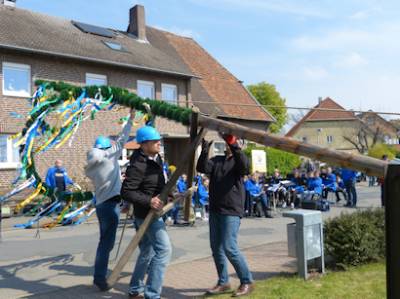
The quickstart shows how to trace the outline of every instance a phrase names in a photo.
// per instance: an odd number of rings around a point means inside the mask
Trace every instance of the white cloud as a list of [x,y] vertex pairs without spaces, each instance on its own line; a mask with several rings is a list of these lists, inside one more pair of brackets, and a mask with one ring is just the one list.
[[267,0],[269,1],[261,0],[217,0],[219,1],[211,0],[190,0],[191,2],[196,4],[205,6],[209,6],[220,9],[243,9],[255,11],[259,13],[262,12],[273,12],[307,17],[311,17],[326,18],[330,16],[322,10],[318,8],[309,5],[309,1],[288,0],[284,1],[278,0]]
[[308,66],[303,69],[303,72],[306,78],[313,80],[320,80],[326,78],[328,75],[328,71],[324,68],[320,66]]
[[358,53],[357,52],[353,52],[344,56],[340,59],[334,64],[336,67],[349,68],[354,68],[364,66],[368,64],[368,61]]
[[397,53],[400,49],[400,39],[396,38],[400,35],[400,22],[397,20],[393,21],[382,22],[376,25],[370,24],[366,30],[347,28],[343,28],[322,32],[312,35],[304,35],[296,37],[289,43],[295,50],[312,52],[315,51],[324,51],[328,50],[332,51],[349,52],[366,52],[383,54],[385,52]]
[[339,48],[345,48],[351,46],[356,46],[362,44],[370,44],[374,42],[374,37],[372,33],[366,31],[358,30],[339,30],[337,31],[329,32],[314,36],[302,36],[295,38],[292,42],[295,48],[306,51],[331,50]]
[[357,20],[363,20],[369,17],[370,16],[370,12],[367,10],[364,10],[356,12],[349,17],[350,19]]
[[382,12],[382,8],[378,7],[373,7],[369,9],[360,10],[350,15],[349,19],[353,20],[362,21],[360,20],[364,21],[369,18],[373,15],[377,14]]
[[168,28],[156,25],[155,28],[173,33],[180,36],[187,37],[191,38],[198,39],[201,37],[198,33],[190,29],[181,28],[174,26]]

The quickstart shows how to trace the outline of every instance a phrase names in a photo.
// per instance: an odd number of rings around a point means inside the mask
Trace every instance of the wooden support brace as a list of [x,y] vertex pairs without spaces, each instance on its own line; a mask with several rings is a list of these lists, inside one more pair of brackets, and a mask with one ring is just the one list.
[[[166,204],[160,213],[154,210],[151,210],[146,217],[144,221],[135,235],[128,245],[121,257],[118,261],[116,265],[111,274],[107,280],[108,286],[113,286],[118,279],[120,274],[135,250],[138,247],[139,243],[146,232],[151,223],[155,218],[159,217],[164,214],[173,207],[174,203],[179,199],[175,199],[174,202]],[[175,186],[177,181],[179,177],[187,168],[185,167],[190,158],[192,154],[197,148],[202,139],[206,133],[206,129],[202,128],[200,132],[189,146],[189,148],[184,152],[183,157],[180,163],[170,179],[163,189],[160,195],[160,199],[166,203],[170,192]],[[190,188],[187,193],[192,194],[193,190],[194,189]]]
[[[195,156],[196,152],[194,151],[189,161],[189,166],[187,176],[187,180],[188,188],[192,186],[195,173]],[[198,113],[192,113],[192,116],[190,130],[190,141],[193,142],[197,135],[198,131]],[[184,219],[185,221],[189,221],[190,216],[191,202],[191,198],[186,198],[184,204]]]

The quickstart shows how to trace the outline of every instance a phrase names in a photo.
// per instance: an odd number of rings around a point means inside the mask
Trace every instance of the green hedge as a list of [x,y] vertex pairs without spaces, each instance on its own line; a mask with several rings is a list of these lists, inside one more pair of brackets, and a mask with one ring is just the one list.
[[324,236],[325,254],[332,259],[332,263],[328,263],[328,266],[342,268],[349,266],[354,266],[375,261],[379,261],[385,257],[385,233],[384,226],[385,218],[383,209],[378,208],[359,211],[349,214],[343,214],[340,216],[332,219],[325,222],[324,229]]
[[276,149],[268,147],[262,146],[257,146],[253,143],[249,143],[244,151],[247,156],[251,159],[251,150],[263,150],[266,152],[267,162],[267,174],[272,175],[275,168],[278,168],[283,176],[287,175],[287,174],[292,172],[293,168],[300,166],[301,162],[299,156],[295,154],[289,153]]

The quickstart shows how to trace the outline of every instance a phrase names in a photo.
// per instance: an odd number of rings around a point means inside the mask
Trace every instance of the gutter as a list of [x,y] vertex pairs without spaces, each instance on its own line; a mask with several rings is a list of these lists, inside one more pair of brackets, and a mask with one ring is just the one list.
[[36,53],[44,55],[53,56],[64,58],[72,59],[90,62],[107,65],[121,67],[138,70],[174,75],[189,78],[196,78],[201,79],[201,77],[196,76],[192,74],[183,73],[179,72],[166,70],[162,69],[148,67],[125,63],[115,62],[107,60],[76,55],[50,51],[17,46],[13,45],[3,44],[0,43],[0,48],[9,50],[13,50],[22,52],[27,53]]

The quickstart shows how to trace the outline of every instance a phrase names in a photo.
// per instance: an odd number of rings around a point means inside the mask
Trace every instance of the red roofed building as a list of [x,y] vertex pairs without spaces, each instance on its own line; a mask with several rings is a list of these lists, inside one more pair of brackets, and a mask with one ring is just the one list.
[[322,100],[315,106],[316,110],[311,110],[296,124],[290,129],[286,136],[300,140],[304,142],[338,150],[353,151],[358,151],[356,145],[360,136],[360,132],[363,132],[368,140],[373,139],[373,131],[352,112],[347,110],[330,98],[329,97]]

